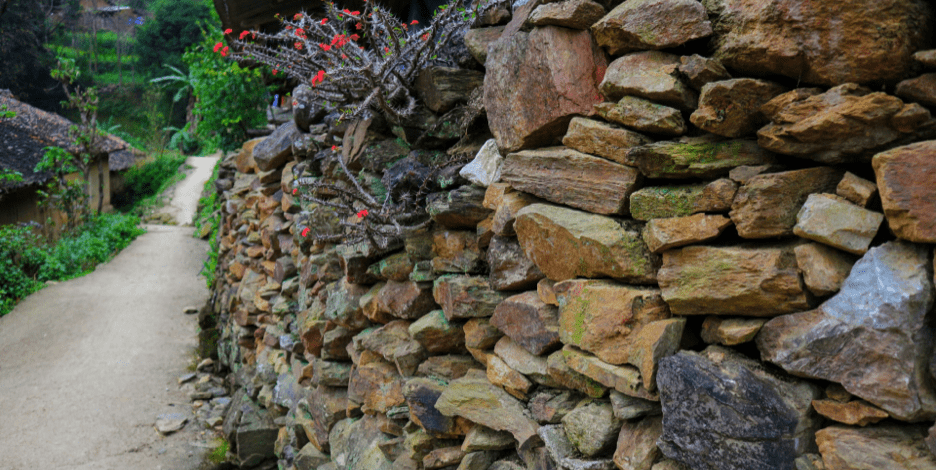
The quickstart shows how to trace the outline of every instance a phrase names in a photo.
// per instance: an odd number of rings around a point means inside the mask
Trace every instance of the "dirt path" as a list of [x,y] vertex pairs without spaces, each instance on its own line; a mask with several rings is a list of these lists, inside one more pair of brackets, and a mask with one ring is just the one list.
[[[191,419],[183,431],[163,438],[152,427],[158,414],[177,413],[192,417],[189,397],[180,392],[176,379],[187,371],[196,343],[196,315],[183,315],[183,307],[204,305],[208,292],[203,278],[198,275],[207,250],[207,242],[192,238],[192,227],[147,225],[148,231],[112,260],[87,276],[47,287],[24,300],[8,315],[0,319],[0,470],[61,469],[144,469],[189,470],[197,468],[206,449],[192,445],[203,438]],[[190,222],[199,191],[217,159],[191,158],[198,168],[207,167],[207,172],[195,170],[179,187],[196,188],[177,191],[180,213]]]

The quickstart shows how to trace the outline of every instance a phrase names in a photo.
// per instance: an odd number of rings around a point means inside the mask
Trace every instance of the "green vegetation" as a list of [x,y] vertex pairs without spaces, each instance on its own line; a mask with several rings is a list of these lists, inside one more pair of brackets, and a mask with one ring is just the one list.
[[115,253],[128,246],[130,242],[146,231],[138,227],[138,218],[123,214],[103,214],[89,218],[87,223],[63,235],[54,246],[48,243],[29,226],[0,226],[0,316],[9,313],[20,299],[40,289],[46,281],[59,281],[81,276],[93,270],[94,266],[110,259]]
[[214,13],[213,8],[208,1],[200,0],[182,2],[175,0],[158,0],[149,6],[153,16],[138,29],[136,40],[136,50],[139,56],[141,66],[153,75],[166,73],[170,70],[165,68],[165,64],[181,69],[183,65],[182,56],[185,51],[202,40],[201,24],[208,24],[211,29],[218,30],[221,24],[212,17]]
[[230,449],[230,444],[222,438],[215,442],[219,445],[214,448],[208,456],[208,458],[211,463],[218,464],[222,463],[226,460],[226,456]]
[[212,175],[205,184],[198,204],[199,212],[194,222],[196,237],[199,234],[208,233],[209,247],[208,257],[205,262],[201,274],[206,277],[206,282],[209,289],[214,288],[219,252],[219,246],[218,233],[220,226],[221,201],[213,185],[218,177],[221,161],[220,159],[214,169]]
[[113,198],[112,203],[120,211],[143,215],[160,205],[158,198],[168,187],[184,178],[184,174],[180,170],[187,157],[177,152],[170,151],[149,157],[145,162],[130,169],[125,173],[125,189]]

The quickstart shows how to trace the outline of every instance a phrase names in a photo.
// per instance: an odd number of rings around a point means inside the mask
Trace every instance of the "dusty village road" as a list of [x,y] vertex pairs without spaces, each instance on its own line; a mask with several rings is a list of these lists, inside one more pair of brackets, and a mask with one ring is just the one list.
[[[10,314],[0,319],[0,470],[62,469],[101,470],[128,469],[192,470],[199,467],[206,449],[192,445],[203,438],[192,419],[190,399],[178,389],[177,378],[187,372],[196,343],[197,315],[183,315],[184,306],[202,306],[209,295],[204,280],[199,274],[208,249],[205,241],[192,238],[193,227],[181,225],[190,221],[203,184],[208,179],[217,158],[202,157],[188,159],[195,168],[176,188],[174,197],[178,226],[147,225],[148,231],[112,260],[86,276],[47,287],[23,300]],[[157,415],[177,413],[191,418],[183,431],[163,438],[153,427]]]

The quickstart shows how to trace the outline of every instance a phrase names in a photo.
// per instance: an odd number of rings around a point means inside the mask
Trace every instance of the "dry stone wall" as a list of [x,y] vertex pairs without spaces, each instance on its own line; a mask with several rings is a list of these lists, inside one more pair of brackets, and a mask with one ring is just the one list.
[[[350,128],[328,118],[310,122],[308,111],[224,161],[217,188],[224,196],[219,275],[211,306],[219,319],[219,356],[235,392],[222,427],[242,467],[306,470],[515,470],[936,469],[936,352],[934,348],[934,246],[936,242],[936,104],[933,6],[924,0],[821,2],[794,0],[529,1],[522,6],[494,5],[463,39],[477,63],[471,72],[434,68],[418,80],[427,107],[421,123]],[[295,177],[319,167],[318,177],[341,183],[334,157],[343,152],[366,185],[445,153],[475,157],[427,199],[431,228],[411,234],[394,250],[378,253],[366,246],[314,243],[299,227],[336,222],[303,218],[308,205],[293,193]],[[445,130],[443,112],[470,98],[471,86],[487,114],[463,135]]]

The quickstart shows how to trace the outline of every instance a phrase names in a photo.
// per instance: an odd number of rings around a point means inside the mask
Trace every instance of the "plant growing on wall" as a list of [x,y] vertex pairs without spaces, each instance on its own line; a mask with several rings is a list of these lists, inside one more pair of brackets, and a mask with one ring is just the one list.
[[[421,29],[417,22],[403,23],[387,10],[368,1],[362,11],[341,10],[332,2],[325,3],[325,18],[314,18],[300,12],[291,19],[282,19],[283,29],[275,35],[242,30],[233,42],[235,50],[229,53],[236,58],[256,61],[272,66],[274,74],[282,73],[312,86],[314,99],[340,111],[346,119],[356,120],[369,118],[375,110],[381,112],[393,122],[400,122],[417,108],[412,88],[418,73],[431,61],[439,59],[440,51],[459,28],[466,28],[474,14],[459,6],[460,0],[455,0],[447,5],[440,7],[429,24]],[[222,55],[228,55],[228,47],[219,42],[214,49]]]
[[[259,62],[271,66],[274,74],[282,73],[312,87],[306,106],[318,105],[341,113],[341,120],[364,122],[380,112],[391,123],[400,124],[418,109],[413,89],[419,72],[434,61],[445,61],[444,47],[460,30],[467,28],[476,13],[461,7],[461,0],[456,0],[438,9],[428,25],[419,25],[417,21],[403,23],[387,10],[368,1],[362,11],[341,10],[333,3],[326,3],[324,18],[314,18],[302,12],[282,21],[283,29],[275,34],[247,31],[238,32],[233,51],[219,41],[213,50],[220,55]],[[414,161],[383,178],[348,169],[348,155],[340,156],[333,147],[331,156],[340,169],[338,178],[318,178],[303,174],[300,166],[292,192],[304,202],[303,223],[298,224],[299,235],[324,242],[367,243],[380,252],[396,247],[406,234],[426,226],[430,220],[425,209],[425,196],[436,187],[434,181],[443,163],[426,166]]]

